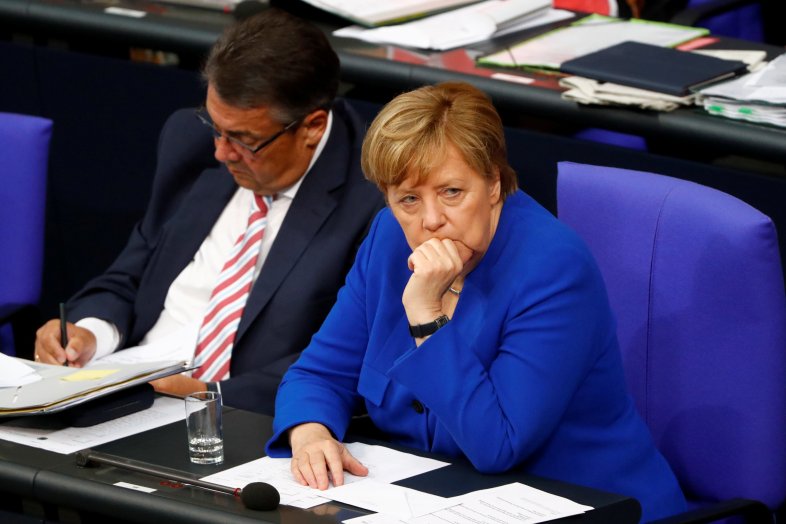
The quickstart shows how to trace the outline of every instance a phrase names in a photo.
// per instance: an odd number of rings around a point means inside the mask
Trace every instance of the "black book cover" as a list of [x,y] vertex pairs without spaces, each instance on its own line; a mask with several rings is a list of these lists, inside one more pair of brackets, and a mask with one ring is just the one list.
[[561,72],[602,81],[615,83],[677,96],[686,96],[692,88],[746,72],[746,66],[743,62],[726,60],[699,54],[681,51],[675,49],[631,41],[627,41],[565,62],[560,67]]

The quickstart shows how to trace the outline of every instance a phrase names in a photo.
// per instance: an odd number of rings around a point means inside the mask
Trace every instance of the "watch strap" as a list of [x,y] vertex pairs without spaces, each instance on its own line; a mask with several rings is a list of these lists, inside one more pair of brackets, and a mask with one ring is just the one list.
[[413,338],[421,338],[432,335],[434,333],[439,329],[448,323],[449,319],[446,315],[441,315],[433,321],[429,323],[416,325],[409,325],[409,329],[410,333]]

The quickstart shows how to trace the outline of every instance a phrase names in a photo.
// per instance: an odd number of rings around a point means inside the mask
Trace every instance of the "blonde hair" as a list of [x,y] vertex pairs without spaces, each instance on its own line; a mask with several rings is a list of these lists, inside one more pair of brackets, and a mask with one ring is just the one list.
[[515,171],[508,165],[502,122],[489,98],[481,91],[470,84],[458,82],[447,82],[431,86],[427,86],[397,96],[382,109],[369,128],[362,146],[361,165],[366,177],[385,193],[388,187],[402,184],[409,171],[415,171],[421,180],[425,179],[431,170],[442,162],[450,145],[455,147],[469,166],[488,179],[493,179],[499,171],[502,199],[511,194],[518,188]]

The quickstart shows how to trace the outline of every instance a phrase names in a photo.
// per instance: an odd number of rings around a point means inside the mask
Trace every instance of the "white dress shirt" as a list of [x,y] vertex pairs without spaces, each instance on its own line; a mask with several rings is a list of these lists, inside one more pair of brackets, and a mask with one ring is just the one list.
[[[206,313],[211,294],[231,250],[240,235],[246,231],[250,207],[254,200],[253,191],[239,187],[228,203],[191,261],[171,284],[165,300],[163,309],[157,321],[138,344],[143,345],[156,341],[179,330],[195,331]],[[326,129],[303,176],[292,186],[276,194],[267,215],[267,222],[254,275],[254,282],[259,275],[291,204],[300,186],[324,148],[332,127],[332,112],[329,112]],[[97,318],[89,317],[78,321],[76,325],[92,331],[96,338],[96,352],[93,358],[99,358],[117,350],[121,336],[113,324]]]

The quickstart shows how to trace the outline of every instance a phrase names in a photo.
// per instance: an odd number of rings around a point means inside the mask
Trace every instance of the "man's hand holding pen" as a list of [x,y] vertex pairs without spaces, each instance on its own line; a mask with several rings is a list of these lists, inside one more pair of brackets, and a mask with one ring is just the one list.
[[94,334],[90,331],[70,323],[65,323],[67,339],[65,346],[61,343],[62,338],[61,331],[61,319],[52,319],[43,325],[37,332],[37,337],[35,347],[35,361],[44,363],[58,365],[69,365],[73,367],[82,367],[92,358],[96,349],[96,340]]

